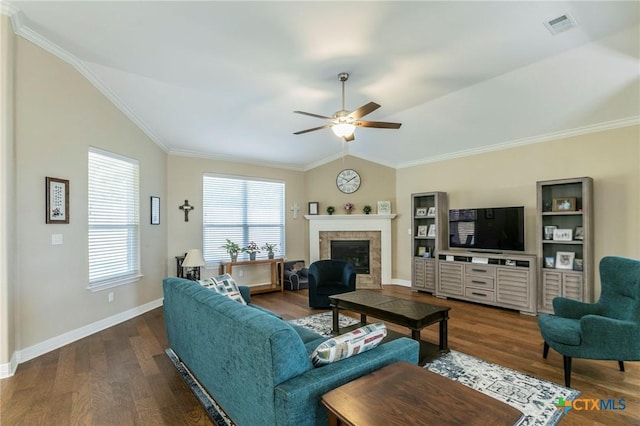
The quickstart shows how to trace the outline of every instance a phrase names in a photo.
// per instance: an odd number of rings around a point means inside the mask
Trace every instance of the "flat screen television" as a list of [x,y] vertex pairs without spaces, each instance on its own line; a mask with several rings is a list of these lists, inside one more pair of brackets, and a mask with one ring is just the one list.
[[488,251],[525,251],[524,206],[517,207],[478,208],[468,209],[449,209],[449,248],[464,248],[469,250]]

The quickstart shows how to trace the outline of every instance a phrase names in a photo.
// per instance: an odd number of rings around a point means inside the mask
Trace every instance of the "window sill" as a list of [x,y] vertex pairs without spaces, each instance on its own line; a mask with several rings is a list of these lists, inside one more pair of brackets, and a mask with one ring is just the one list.
[[134,276],[123,277],[111,280],[103,281],[95,284],[91,284],[86,288],[93,292],[103,291],[104,290],[124,285],[135,283],[141,280],[145,275],[136,275]]

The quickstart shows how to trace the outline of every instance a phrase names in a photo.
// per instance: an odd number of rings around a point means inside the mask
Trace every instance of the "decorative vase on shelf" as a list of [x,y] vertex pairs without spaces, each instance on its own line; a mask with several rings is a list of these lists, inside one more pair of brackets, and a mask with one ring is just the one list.
[[274,252],[268,252],[268,259],[274,259]]
[[256,259],[256,254],[255,252],[251,252],[250,254],[249,252],[249,256],[251,261],[255,261]]
[[234,254],[230,254],[231,262],[236,262],[237,260],[237,258],[238,254],[236,253]]

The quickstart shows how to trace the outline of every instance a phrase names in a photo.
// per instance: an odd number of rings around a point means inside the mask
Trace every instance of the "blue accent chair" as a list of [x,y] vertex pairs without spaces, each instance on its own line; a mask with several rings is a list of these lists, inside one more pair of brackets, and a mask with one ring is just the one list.
[[354,291],[356,290],[356,273],[353,265],[349,262],[341,260],[320,260],[312,263],[309,267],[308,279],[309,283],[309,306],[313,308],[330,308],[329,296]]
[[554,315],[541,315],[538,320],[544,342],[543,357],[546,358],[550,347],[563,355],[565,386],[570,387],[571,371],[571,361],[573,357],[602,360],[618,360],[620,371],[624,371],[624,361],[640,361],[640,261],[621,257],[609,256],[603,258],[600,263],[601,295],[597,303],[585,303],[570,299],[559,297],[553,299]]

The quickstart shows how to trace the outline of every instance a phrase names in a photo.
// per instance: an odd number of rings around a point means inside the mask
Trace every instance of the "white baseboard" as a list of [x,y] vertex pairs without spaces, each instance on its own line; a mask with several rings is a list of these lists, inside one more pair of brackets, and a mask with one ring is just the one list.
[[79,328],[47,340],[27,348],[14,352],[10,362],[6,364],[0,364],[0,379],[12,376],[16,371],[18,364],[25,362],[68,344],[128,320],[161,306],[163,302],[162,298],[158,299],[85,326]]
[[392,280],[391,284],[396,285],[407,287],[411,287],[411,281],[407,280],[396,279],[392,279]]

